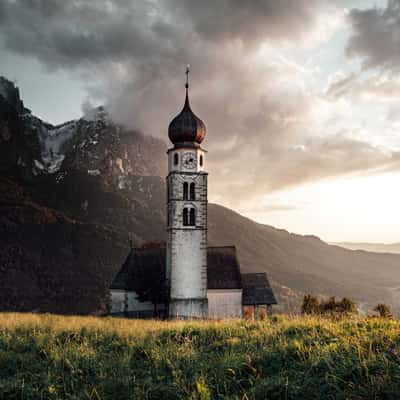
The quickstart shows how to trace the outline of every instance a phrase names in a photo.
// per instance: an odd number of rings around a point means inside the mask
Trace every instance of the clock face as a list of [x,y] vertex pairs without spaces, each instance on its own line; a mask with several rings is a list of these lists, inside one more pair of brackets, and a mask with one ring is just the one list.
[[192,169],[196,168],[197,163],[197,159],[195,153],[191,152],[187,152],[183,154],[182,159],[183,166],[188,169]]

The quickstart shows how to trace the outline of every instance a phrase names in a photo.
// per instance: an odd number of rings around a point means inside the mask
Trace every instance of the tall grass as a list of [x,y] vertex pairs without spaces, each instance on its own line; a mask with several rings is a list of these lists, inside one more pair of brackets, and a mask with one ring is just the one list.
[[17,314],[0,314],[0,399],[222,399],[400,399],[400,322],[393,320],[367,319],[348,319],[337,322],[313,318],[277,318],[271,322],[220,321],[214,322],[149,321],[90,317],[65,317],[49,315]]

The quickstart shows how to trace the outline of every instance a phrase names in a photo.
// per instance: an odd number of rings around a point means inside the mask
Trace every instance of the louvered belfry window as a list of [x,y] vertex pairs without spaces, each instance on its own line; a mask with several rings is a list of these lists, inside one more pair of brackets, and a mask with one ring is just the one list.
[[190,217],[189,224],[190,226],[194,226],[196,225],[195,218],[196,220],[195,215],[195,210],[196,209],[192,208],[190,210]]
[[188,208],[184,208],[183,211],[183,226],[188,226],[189,224],[189,212]]
[[187,207],[183,208],[183,215],[182,213],[183,219],[183,226],[195,226],[196,224],[196,211],[194,207]]
[[191,183],[190,186],[190,200],[195,200],[195,183]]

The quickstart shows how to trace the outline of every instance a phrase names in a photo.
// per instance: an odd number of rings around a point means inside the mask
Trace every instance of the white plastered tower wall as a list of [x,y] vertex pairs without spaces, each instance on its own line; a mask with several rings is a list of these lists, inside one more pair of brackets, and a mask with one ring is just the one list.
[[[170,295],[169,315],[173,318],[204,318],[208,316],[207,297],[207,181],[208,175],[205,169],[205,161],[206,153],[201,147],[172,147],[168,152],[168,159],[169,173],[167,178],[167,276],[169,281]],[[193,223],[185,224],[184,209],[189,210],[194,209],[194,219]],[[187,162],[188,158],[195,160],[191,163]],[[194,191],[190,189],[194,186]]]
[[169,317],[174,318],[204,318],[208,316],[207,288],[207,173],[205,169],[205,158],[206,152],[200,146],[206,135],[206,127],[202,120],[195,115],[190,107],[188,91],[189,85],[189,65],[186,70],[186,94],[183,109],[170,123],[168,129],[168,136],[173,145],[168,151],[167,202],[167,247],[166,256],[167,282],[170,293],[169,300]]

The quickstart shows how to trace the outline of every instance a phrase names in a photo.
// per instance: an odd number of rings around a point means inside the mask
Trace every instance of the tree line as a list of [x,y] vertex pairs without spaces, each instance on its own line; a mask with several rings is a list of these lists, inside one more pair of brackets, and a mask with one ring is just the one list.
[[[334,296],[325,300],[311,294],[306,294],[303,299],[303,302],[301,308],[301,313],[307,315],[317,315],[340,316],[358,314],[357,304],[345,296],[340,301]],[[383,303],[379,303],[374,307],[373,311],[383,318],[393,318],[393,314],[389,305]]]

